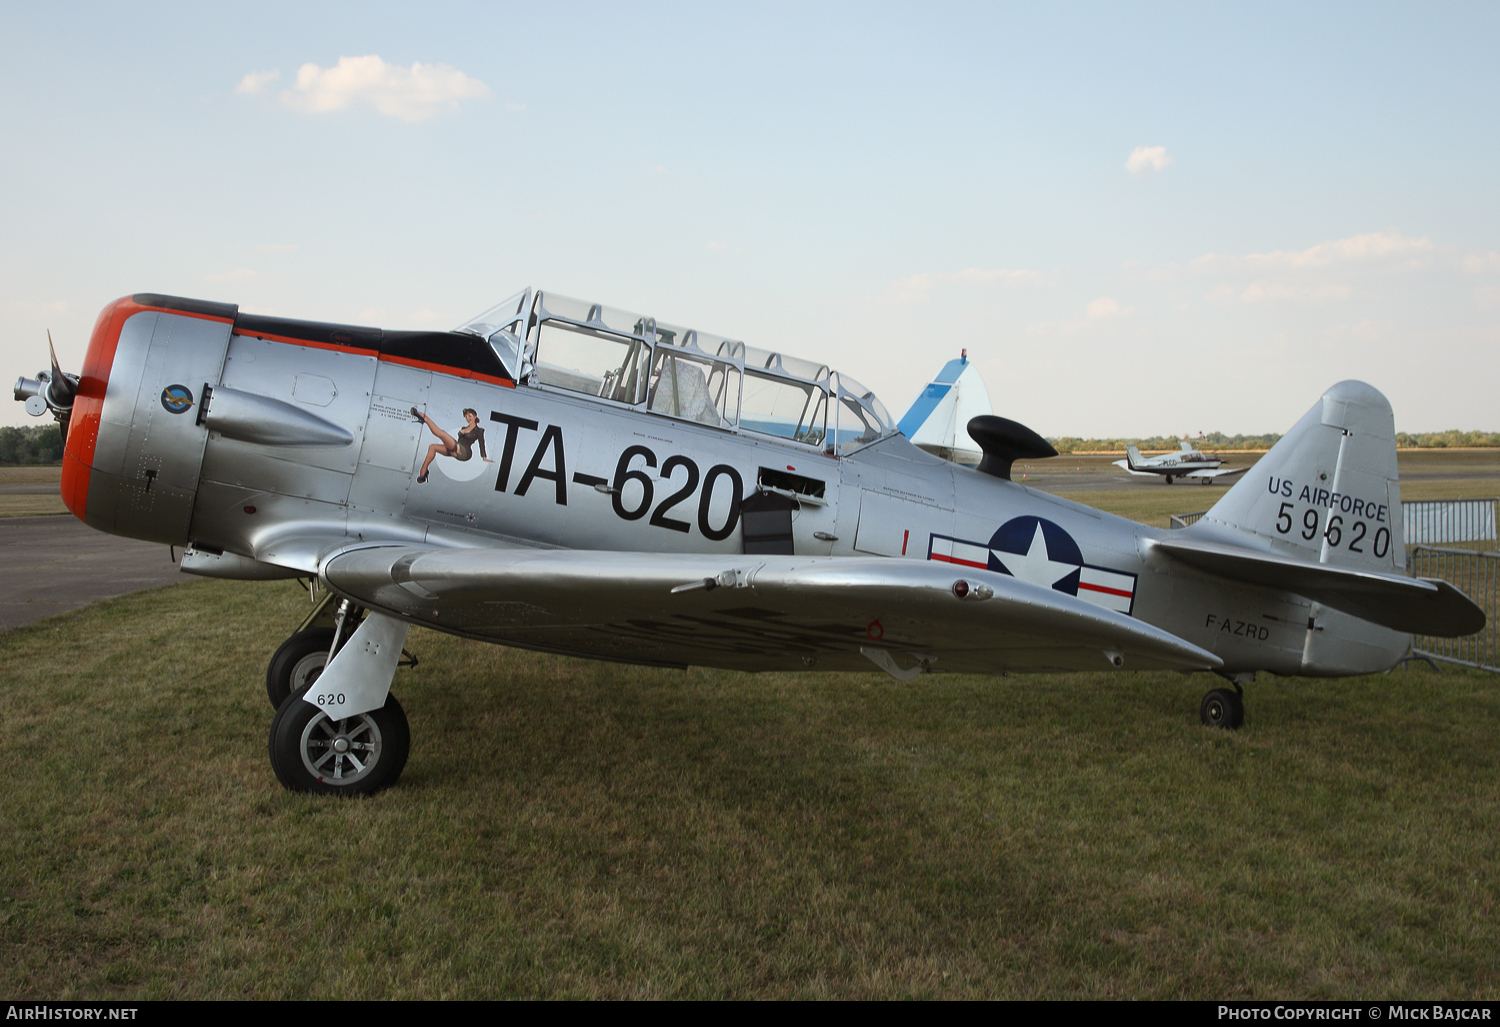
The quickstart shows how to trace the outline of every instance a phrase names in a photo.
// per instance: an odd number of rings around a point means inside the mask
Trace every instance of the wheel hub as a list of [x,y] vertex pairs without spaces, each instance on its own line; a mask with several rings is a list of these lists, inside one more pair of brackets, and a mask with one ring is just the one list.
[[379,728],[369,716],[361,715],[335,722],[320,711],[303,730],[301,740],[301,755],[304,766],[316,780],[338,785],[349,785],[367,776],[381,759],[382,740]]

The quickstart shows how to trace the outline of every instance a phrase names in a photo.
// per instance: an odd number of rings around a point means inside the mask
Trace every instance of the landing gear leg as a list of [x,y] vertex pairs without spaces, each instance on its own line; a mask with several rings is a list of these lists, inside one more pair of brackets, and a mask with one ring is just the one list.
[[328,662],[335,637],[335,630],[330,628],[313,628],[293,634],[278,648],[267,669],[266,684],[267,697],[277,710],[290,694],[301,692],[320,676]]
[[279,709],[288,696],[304,689],[318,678],[329,661],[355,631],[363,616],[364,611],[345,600],[335,602],[335,597],[329,592],[299,628],[276,651],[267,667],[266,692],[273,709]]
[[[353,605],[341,602],[332,647],[332,655],[302,690],[289,692],[272,722],[268,742],[269,760],[280,783],[289,790],[328,794],[369,794],[394,784],[404,767],[410,747],[410,732],[404,712],[389,690],[408,629],[407,623],[380,613],[370,613],[349,636],[343,629],[353,621]],[[305,632],[288,641],[288,646]]]

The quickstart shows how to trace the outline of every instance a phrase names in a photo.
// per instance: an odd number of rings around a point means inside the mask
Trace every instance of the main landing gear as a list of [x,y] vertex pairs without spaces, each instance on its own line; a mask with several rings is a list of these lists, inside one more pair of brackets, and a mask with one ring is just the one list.
[[385,615],[367,612],[347,601],[335,602],[330,594],[278,649],[267,668],[266,693],[277,710],[270,727],[268,750],[272,769],[282,786],[291,791],[345,795],[371,794],[395,783],[405,766],[410,748],[410,730],[403,708],[389,690],[397,665],[416,666],[416,660],[401,648],[408,626]]
[[1200,705],[1200,720],[1205,726],[1230,730],[1236,730],[1243,725],[1245,713],[1241,680],[1252,680],[1254,675],[1236,675],[1231,681],[1233,688],[1217,688],[1207,692]]
[[404,711],[393,695],[388,695],[382,708],[336,720],[297,694],[288,698],[272,721],[268,746],[272,767],[280,784],[288,790],[321,794],[368,795],[396,783],[405,765],[410,749],[410,730]]

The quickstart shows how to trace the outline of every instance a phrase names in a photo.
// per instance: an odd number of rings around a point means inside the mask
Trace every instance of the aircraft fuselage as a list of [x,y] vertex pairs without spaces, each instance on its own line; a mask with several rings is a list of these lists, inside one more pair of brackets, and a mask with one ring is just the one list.
[[[122,301],[104,313],[90,352],[67,458],[64,494],[75,514],[104,531],[192,548],[197,572],[263,578],[314,572],[302,540],[340,532],[352,543],[372,539],[452,546],[742,554],[751,550],[748,523],[787,522],[781,551],[800,555],[930,560],[1011,575],[1155,625],[1213,652],[1233,672],[1344,674],[1386,668],[1406,650],[1408,636],[1323,608],[1290,592],[1235,584],[1148,553],[1148,542],[1164,532],[927,455],[898,434],[836,455],[820,444],[716,427],[566,390],[402,358],[340,342],[324,344],[241,328],[223,311],[183,311]],[[467,459],[459,459],[421,416],[455,438],[467,430]],[[746,511],[748,501],[782,496],[784,510]],[[1323,646],[1324,633],[1355,645]]]

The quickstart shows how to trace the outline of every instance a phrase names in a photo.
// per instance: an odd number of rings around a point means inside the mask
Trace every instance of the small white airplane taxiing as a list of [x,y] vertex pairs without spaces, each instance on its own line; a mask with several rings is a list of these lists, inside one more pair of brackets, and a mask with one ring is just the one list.
[[286,789],[347,795],[373,792],[397,782],[410,748],[408,721],[391,688],[412,625],[497,644],[620,662],[757,671],[883,671],[898,681],[935,673],[1167,670],[1216,672],[1224,678],[1199,704],[1204,724],[1235,729],[1243,719],[1242,685],[1259,672],[1333,677],[1388,669],[1408,652],[1412,633],[1457,637],[1483,628],[1485,612],[1447,582],[1406,576],[1392,409],[1382,394],[1360,381],[1339,382],[1194,526],[1164,532],[1011,481],[1012,462],[1056,455],[1049,443],[1020,424],[988,414],[966,422],[981,459],[976,469],[942,460],[911,444],[868,388],[828,366],[601,305],[528,289],[450,332],[393,331],[248,314],[229,304],[141,293],[109,303],[98,318],[79,375],[52,366],[13,389],[31,412],[56,416],[66,437],[60,494],[74,515],[100,531],[184,548],[184,572],[231,579],[311,578],[325,598],[269,659],[270,767]]
[[1203,454],[1192,442],[1182,441],[1178,451],[1149,458],[1143,457],[1136,445],[1126,445],[1127,459],[1112,462],[1117,466],[1137,475],[1165,477],[1165,483],[1169,485],[1173,483],[1174,478],[1195,479],[1209,485],[1215,478],[1243,474],[1249,467],[1223,467],[1223,459]]

